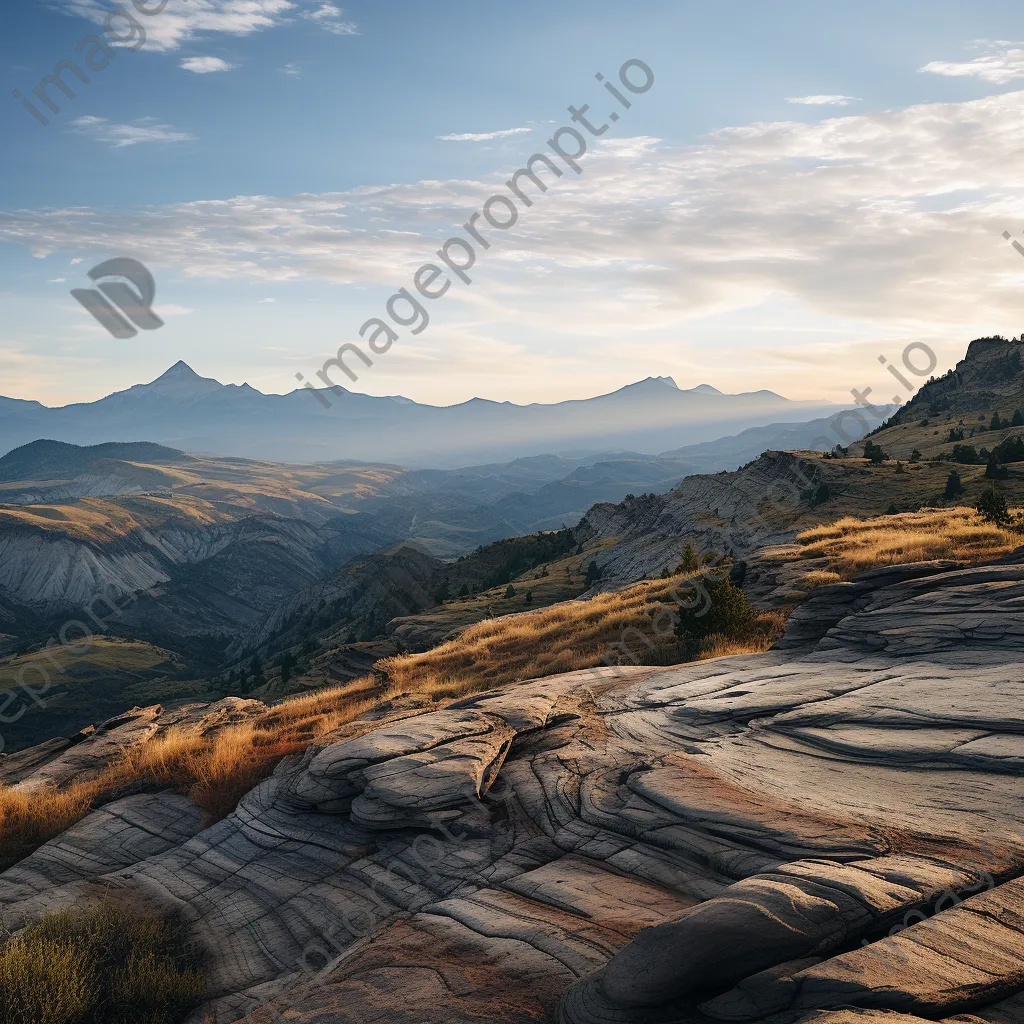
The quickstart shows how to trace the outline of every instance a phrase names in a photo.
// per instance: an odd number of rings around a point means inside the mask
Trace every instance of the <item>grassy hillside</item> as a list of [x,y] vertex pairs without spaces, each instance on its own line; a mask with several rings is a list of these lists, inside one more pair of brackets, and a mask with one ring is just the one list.
[[926,560],[947,559],[969,564],[991,561],[1009,554],[1024,544],[1024,535],[983,521],[974,509],[959,507],[951,509],[926,509],[917,513],[889,516],[867,520],[845,517],[828,525],[807,530],[797,536],[800,557],[806,559],[827,559],[829,570],[844,580],[872,568]]
[[3,749],[10,752],[58,735],[77,732],[86,723],[97,723],[130,707],[189,700],[208,700],[219,695],[208,682],[188,678],[187,666],[176,654],[142,641],[95,635],[83,654],[56,644],[49,650],[0,659],[0,689],[13,691],[14,697],[4,709]]
[[[909,460],[916,448],[923,460],[951,457],[955,443],[991,451],[1009,438],[1024,435],[1024,344],[996,337],[972,341],[963,360],[940,377],[930,379],[907,404],[869,438],[895,459]],[[993,429],[993,417],[997,413],[999,422]]]

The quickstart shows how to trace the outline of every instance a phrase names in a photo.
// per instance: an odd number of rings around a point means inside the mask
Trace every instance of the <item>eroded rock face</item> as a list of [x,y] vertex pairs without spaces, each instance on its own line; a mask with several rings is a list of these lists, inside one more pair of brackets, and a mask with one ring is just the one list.
[[[815,596],[786,649],[665,669],[600,669],[533,681],[381,725],[370,733],[289,759],[227,819],[207,830],[156,805],[138,838],[140,804],[107,806],[0,878],[4,924],[12,929],[105,887],[141,892],[151,903],[184,910],[205,950],[211,996],[192,1021],[229,1022],[553,1022],[568,1024],[741,1021],[906,1024],[958,1015],[1005,1024],[1024,1022],[1024,672],[1020,667],[1022,567],[1004,565],[985,569],[900,571]],[[82,837],[119,852],[110,865],[69,855]]]

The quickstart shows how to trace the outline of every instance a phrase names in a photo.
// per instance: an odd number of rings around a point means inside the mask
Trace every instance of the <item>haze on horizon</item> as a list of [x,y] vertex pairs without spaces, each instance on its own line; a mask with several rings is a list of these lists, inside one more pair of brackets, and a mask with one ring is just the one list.
[[[477,397],[523,404],[593,397],[650,377],[673,377],[683,390],[707,383],[729,394],[769,389],[788,398],[850,404],[850,387],[871,387],[877,402],[895,397],[879,355],[895,362],[910,341],[929,344],[944,372],[971,337],[1018,334],[1024,263],[1002,234],[1024,230],[1022,108],[1024,11],[1005,2],[869,4],[697,4],[652,0],[631,7],[571,0],[556,11],[526,0],[512,19],[461,0],[442,9],[315,0],[169,0],[137,52],[124,48],[43,128],[13,98],[0,109],[9,154],[0,170],[0,395],[58,405],[92,400],[155,378],[181,358],[203,376],[281,394],[314,374],[465,221],[584,102],[599,124],[613,107],[594,77],[636,57],[652,67],[656,81],[582,158],[583,173],[563,175],[478,261],[470,287],[455,281],[420,335],[407,332],[354,383],[334,376],[353,391],[445,406]],[[9,85],[26,93],[102,24],[106,9],[98,0],[32,1],[0,44]],[[163,328],[122,342],[111,338],[69,295],[93,264],[129,254],[153,270]]]

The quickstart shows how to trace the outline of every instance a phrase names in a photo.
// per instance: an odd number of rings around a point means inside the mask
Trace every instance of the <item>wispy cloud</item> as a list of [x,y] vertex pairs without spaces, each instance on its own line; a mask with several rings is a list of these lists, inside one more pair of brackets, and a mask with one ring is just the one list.
[[327,31],[339,35],[359,35],[357,25],[352,22],[343,20],[344,11],[328,0],[312,11],[303,12],[301,16],[305,19],[311,21]]
[[164,143],[196,140],[196,136],[189,133],[175,130],[169,125],[163,124],[150,117],[144,117],[129,123],[120,124],[98,116],[86,115],[73,120],[70,124],[70,130],[78,134],[85,135],[110,145],[115,148],[122,148],[144,143]]
[[282,68],[278,69],[281,73],[288,76],[297,77],[301,77],[301,65],[297,62],[287,62]]
[[[168,0],[168,4],[158,16],[144,19],[147,38],[143,49],[154,51],[169,51],[179,49],[182,44],[207,33],[223,33],[240,37],[285,24],[297,5],[291,0]],[[58,6],[70,14],[82,17],[101,26],[110,13],[111,7],[105,0],[55,0]]]
[[920,71],[955,77],[976,77],[994,84],[1005,84],[1024,77],[1024,44],[996,41],[986,45],[999,48],[989,53],[965,62],[955,62],[933,61],[918,70]]
[[499,138],[521,134],[529,133],[533,129],[525,127],[515,128],[484,133],[473,133],[453,134],[438,136],[437,138],[444,141],[471,141],[475,142],[484,141],[488,141]]
[[827,105],[838,106],[846,106],[853,102],[861,102],[860,98],[851,96],[832,94],[820,94],[800,97],[787,97],[787,103],[816,106],[823,106]]
[[205,56],[197,56],[183,59],[179,66],[188,71],[198,74],[203,74],[226,71],[233,69],[237,66],[217,57]]
[[268,304],[275,303],[276,300],[273,298],[263,298],[259,300],[257,304]]
[[[620,338],[623,331],[688,330],[695,320],[781,302],[793,316],[830,317],[915,336],[948,336],[983,316],[993,326],[1019,323],[1020,258],[1008,250],[1001,231],[1024,220],[1024,142],[1019,129],[1024,92],[1005,92],[964,103],[939,103],[810,121],[755,123],[718,131],[691,145],[677,146],[642,137],[592,143],[583,175],[553,178],[512,230],[496,232],[473,287],[452,287],[446,325],[479,324],[467,332],[499,333],[505,323],[549,338],[553,324],[575,337]],[[476,180],[432,180],[357,187],[344,192],[282,196],[243,196],[120,209],[54,208],[0,210],[0,242],[27,247],[33,254],[130,251],[149,265],[182,267],[194,278],[263,282],[263,298],[281,281],[325,281],[353,287],[391,288],[435,253],[442,239],[503,185],[518,164],[504,162],[499,173]]]

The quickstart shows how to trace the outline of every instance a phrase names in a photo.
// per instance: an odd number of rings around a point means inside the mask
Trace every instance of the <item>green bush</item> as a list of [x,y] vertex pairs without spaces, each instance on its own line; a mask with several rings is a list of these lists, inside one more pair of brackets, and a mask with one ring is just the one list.
[[976,507],[979,514],[987,521],[1005,527],[1013,525],[1014,519],[1007,507],[1006,500],[1002,493],[992,486],[988,486],[978,500]]
[[1024,461],[1024,436],[1019,435],[1006,439],[994,447],[992,454],[999,462],[1008,463],[1014,463]]
[[877,465],[889,459],[889,455],[878,445],[870,441],[866,441],[864,447],[864,457],[873,463]]
[[723,636],[738,640],[747,639],[756,628],[757,611],[749,602],[741,588],[734,583],[726,566],[704,572],[692,581],[695,597],[692,608],[680,607],[675,629],[676,635],[690,656],[698,650],[701,641],[713,636]]
[[0,949],[0,1019],[6,1024],[178,1024],[204,997],[204,984],[195,951],[191,950],[183,924],[109,900],[87,910],[67,910],[46,915],[41,922],[7,941]]

